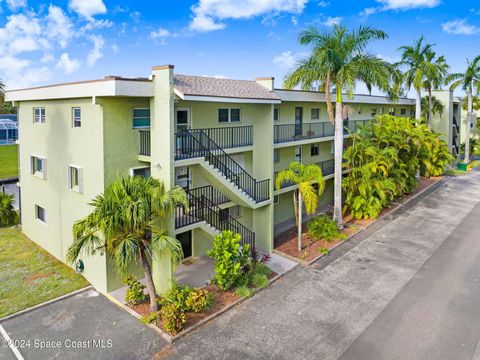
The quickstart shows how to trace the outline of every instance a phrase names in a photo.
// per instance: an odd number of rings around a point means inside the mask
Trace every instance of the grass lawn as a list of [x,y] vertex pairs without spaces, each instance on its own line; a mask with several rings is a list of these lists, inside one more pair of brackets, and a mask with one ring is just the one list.
[[12,228],[0,228],[0,318],[27,308],[84,287],[90,284],[83,277],[77,274],[74,270],[60,262],[25,236],[20,229]]
[[0,179],[14,177],[18,176],[18,154],[17,149],[18,145],[14,144],[15,145],[0,145]]

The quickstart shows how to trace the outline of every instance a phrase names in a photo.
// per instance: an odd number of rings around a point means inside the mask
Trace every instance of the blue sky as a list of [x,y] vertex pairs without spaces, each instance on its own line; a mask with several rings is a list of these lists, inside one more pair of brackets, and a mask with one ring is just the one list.
[[221,0],[134,1],[112,0],[52,0],[48,2],[33,0],[0,0],[0,76],[10,89],[51,83],[99,78],[105,75],[148,76],[152,65],[174,64],[177,73],[248,79],[260,76],[275,76],[277,86],[281,86],[281,80],[297,60],[305,56],[310,49],[297,45],[297,35],[302,28],[311,25],[326,29],[338,22],[353,28],[363,24],[381,28],[389,34],[389,40],[374,43],[369,51],[391,61],[398,60],[397,47],[409,43],[423,34],[429,42],[436,44],[437,53],[445,55],[453,71],[462,71],[466,58],[472,58],[480,53],[480,2],[461,0],[342,0],[239,0],[235,1]]

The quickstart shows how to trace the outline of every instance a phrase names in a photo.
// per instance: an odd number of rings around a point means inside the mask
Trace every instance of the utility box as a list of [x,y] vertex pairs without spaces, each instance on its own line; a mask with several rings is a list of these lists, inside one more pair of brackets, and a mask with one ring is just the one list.
[[460,162],[458,163],[457,164],[457,169],[463,171],[467,172],[469,169],[469,165],[468,163]]

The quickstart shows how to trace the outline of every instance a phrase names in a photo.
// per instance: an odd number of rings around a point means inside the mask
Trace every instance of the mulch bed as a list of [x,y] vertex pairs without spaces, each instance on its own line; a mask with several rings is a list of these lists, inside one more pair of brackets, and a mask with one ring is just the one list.
[[[318,240],[307,234],[307,222],[302,226],[302,249],[299,253],[297,247],[298,235],[296,227],[290,229],[279,236],[275,240],[276,245],[275,250],[282,253],[305,262],[309,262],[324,255],[320,250],[327,249],[329,250],[345,240],[335,239],[331,241],[327,241],[323,239]],[[444,177],[439,177],[423,178],[422,176],[415,191],[405,195],[401,198],[396,200],[381,211],[379,218],[387,214],[412,197],[442,179]],[[348,213],[344,215],[345,228],[341,231],[348,238],[357,232],[373,223],[377,219],[361,219],[357,220]]]

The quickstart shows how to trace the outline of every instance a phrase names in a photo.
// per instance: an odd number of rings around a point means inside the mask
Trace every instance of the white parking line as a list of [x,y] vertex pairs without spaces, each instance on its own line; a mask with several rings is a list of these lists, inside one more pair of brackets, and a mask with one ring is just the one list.
[[0,324],[0,332],[5,340],[8,344],[10,348],[18,360],[24,360],[23,356],[21,354],[18,349],[14,346],[13,341],[12,341],[7,333],[4,328]]

